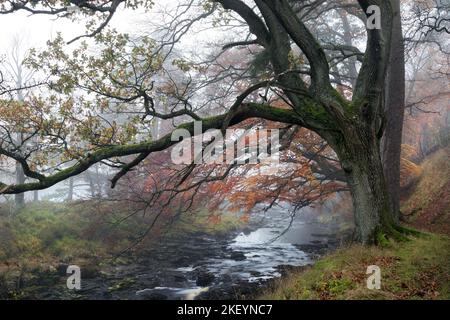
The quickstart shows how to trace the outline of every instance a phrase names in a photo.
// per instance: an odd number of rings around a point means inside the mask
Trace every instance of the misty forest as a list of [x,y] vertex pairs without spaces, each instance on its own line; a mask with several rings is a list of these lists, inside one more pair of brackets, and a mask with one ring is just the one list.
[[[56,299],[207,300],[266,299],[270,300],[337,299],[450,299],[450,0],[431,0],[0,0],[0,299]],[[382,278],[371,286],[367,278],[381,269]]]

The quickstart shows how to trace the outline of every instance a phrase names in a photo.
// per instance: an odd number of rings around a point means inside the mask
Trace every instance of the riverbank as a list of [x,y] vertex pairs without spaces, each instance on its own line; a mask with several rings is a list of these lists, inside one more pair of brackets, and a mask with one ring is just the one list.
[[[113,255],[133,243],[125,231],[132,230],[128,235],[135,235],[149,225],[137,217],[118,225],[114,223],[119,217],[111,218],[111,207],[103,209],[108,212],[100,221],[101,211],[87,210],[91,203],[55,204],[31,205],[13,217],[3,217],[2,235],[10,232],[9,241],[3,241],[5,250],[0,263],[0,296],[6,299],[239,299],[253,297],[277,277],[296,267],[312,264],[318,257],[341,246],[347,236],[348,223],[330,212],[319,214],[310,208],[306,208],[293,220],[288,210],[280,208],[254,214],[251,219],[241,219],[238,214],[224,212],[218,217],[204,212],[183,216],[172,222],[168,229],[155,228],[151,234],[135,247],[118,256]],[[67,290],[67,267],[74,264],[81,268],[81,290]]]
[[[417,238],[410,238],[408,242],[392,243],[384,248],[355,245],[350,247],[340,249],[336,252],[320,260],[311,267],[293,272],[274,282],[272,286],[257,297],[264,299],[450,299],[450,167],[448,163],[450,148],[435,151],[422,163],[406,166],[402,172],[407,177],[402,196],[402,205],[403,219],[411,226],[427,233]],[[368,265],[378,265],[381,269],[381,290],[369,290],[366,283],[367,277],[366,272]]]
[[[301,299],[319,299],[323,300],[336,299],[450,299],[450,239],[444,235],[426,234],[418,238],[411,238],[409,242],[395,243],[385,248],[361,246],[357,245],[341,249],[299,272],[295,271],[278,280],[258,298],[263,299],[288,299],[292,300]],[[367,288],[367,279],[366,270],[369,265],[378,265],[381,270],[381,290],[371,290]]]
[[[90,298],[96,299],[125,297],[117,293],[129,288],[126,298],[135,297],[135,292],[145,285],[159,285],[158,278],[173,279],[169,284],[181,282],[179,277],[170,269],[175,265],[186,263],[194,263],[204,255],[211,255],[221,247],[226,246],[225,242],[242,231],[252,227],[249,223],[241,219],[239,215],[225,212],[220,214],[220,219],[211,220],[211,214],[205,211],[176,218],[159,219],[159,224],[152,225],[152,215],[148,214],[144,216],[139,213],[130,216],[125,205],[115,203],[88,201],[65,203],[38,202],[28,204],[20,211],[10,212],[7,207],[0,208],[0,299],[67,299]],[[66,270],[69,265],[76,265],[81,268],[84,285],[82,292],[69,292],[65,285],[67,277]],[[204,246],[200,245],[209,237],[214,239],[214,245]],[[148,274],[145,280],[141,284],[133,275]],[[139,236],[150,230],[149,235],[141,239]],[[180,252],[176,248],[184,248],[186,252]],[[132,291],[134,283],[137,290]],[[156,273],[160,268],[162,272]]]

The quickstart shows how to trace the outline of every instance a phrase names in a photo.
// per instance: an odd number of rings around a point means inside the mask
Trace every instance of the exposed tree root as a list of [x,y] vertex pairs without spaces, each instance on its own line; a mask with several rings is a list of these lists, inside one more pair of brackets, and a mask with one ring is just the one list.
[[375,238],[375,245],[383,247],[386,247],[390,245],[392,241],[395,242],[405,242],[410,241],[408,235],[417,236],[420,232],[413,230],[394,224],[389,224],[391,225],[381,227],[376,231]]
[[408,236],[418,237],[422,237],[426,236],[426,234],[417,230],[407,227],[396,224],[389,224],[388,226],[384,226],[379,228],[376,232],[375,237],[375,245],[383,247],[389,246],[392,242],[406,242],[411,240]]
[[394,228],[399,232],[403,234],[410,235],[417,237],[425,237],[426,235],[426,233],[422,232],[412,228],[399,225],[394,225]]

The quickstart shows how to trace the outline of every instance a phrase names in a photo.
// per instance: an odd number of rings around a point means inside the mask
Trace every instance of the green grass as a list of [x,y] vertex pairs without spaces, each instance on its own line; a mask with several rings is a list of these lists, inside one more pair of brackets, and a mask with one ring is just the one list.
[[0,215],[0,261],[15,261],[19,263],[30,263],[34,260],[47,261],[49,262],[53,260],[68,261],[75,258],[92,258],[105,255],[107,250],[116,245],[117,241],[106,241],[108,234],[112,232],[110,225],[110,217],[95,212],[96,208],[91,208],[89,203],[75,203],[67,204],[43,202],[26,205],[23,209],[12,216]]
[[[93,202],[60,203],[42,202],[28,204],[21,210],[12,215],[0,211],[0,268],[2,263],[7,262],[11,264],[52,263],[59,261],[72,262],[81,258],[85,260],[98,260],[102,258],[111,257],[134,244],[137,237],[145,232],[154,219],[150,214],[146,216],[139,214],[123,219],[128,214],[126,208],[122,211],[116,204],[113,208],[110,204],[97,204]],[[163,233],[167,235],[184,235],[199,232],[219,236],[246,225],[237,213],[223,213],[212,215],[205,210],[192,214],[185,214],[165,224],[164,220],[152,230],[147,242],[143,241],[142,245],[147,247],[151,244],[152,236],[158,237]]]
[[[320,260],[312,266],[300,272],[294,272],[276,282],[272,288],[266,290],[259,298],[264,299],[401,299],[450,299],[450,239],[444,236],[428,234],[403,243],[392,243],[388,248],[369,247],[357,245],[342,249]],[[378,265],[381,269],[381,290],[368,290],[366,283],[367,279],[366,270],[369,265]]]

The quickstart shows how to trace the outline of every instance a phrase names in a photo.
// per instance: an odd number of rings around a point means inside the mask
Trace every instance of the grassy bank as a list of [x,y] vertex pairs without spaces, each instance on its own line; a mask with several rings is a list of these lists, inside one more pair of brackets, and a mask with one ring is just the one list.
[[[443,236],[430,234],[404,243],[396,243],[387,248],[367,247],[358,245],[342,249],[324,258],[302,272],[294,272],[275,283],[273,288],[266,291],[260,298],[265,299],[450,299],[450,238]],[[366,270],[369,265],[378,265],[381,269],[381,290],[368,290],[366,283]]]
[[[450,216],[450,148],[439,150],[428,157],[422,164],[413,164],[418,173],[403,192],[402,210],[410,226],[433,233],[416,238],[410,238],[410,242],[392,243],[387,248],[369,247],[357,245],[342,249],[324,258],[304,271],[292,273],[275,283],[273,287],[262,294],[261,298],[268,299],[450,299]],[[366,283],[367,279],[366,270],[369,265],[378,265],[381,269],[381,290],[368,290]]]
[[0,264],[7,262],[13,264],[23,260],[30,263],[34,260],[52,262],[52,260],[69,261],[78,258],[92,259],[96,257],[104,258],[109,255],[111,256],[131,246],[152,226],[151,232],[139,243],[148,247],[155,238],[166,236],[173,236],[186,235],[193,233],[204,233],[213,236],[220,236],[243,227],[247,224],[237,214],[225,212],[213,215],[206,211],[202,211],[170,218],[160,217],[157,224],[153,225],[154,216],[150,214],[144,215],[138,212],[132,216],[126,209],[120,210],[120,204],[98,203],[90,201],[81,202],[63,203],[40,202],[28,204],[21,210],[12,214],[0,210]]

